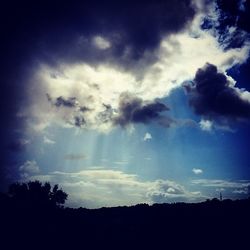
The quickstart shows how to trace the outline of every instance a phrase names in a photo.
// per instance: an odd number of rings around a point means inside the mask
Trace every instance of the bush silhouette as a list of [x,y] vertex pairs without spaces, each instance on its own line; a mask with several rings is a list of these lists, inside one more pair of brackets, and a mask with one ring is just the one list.
[[43,184],[39,181],[35,180],[37,181],[30,181],[27,183],[21,183],[17,182],[10,185],[9,188],[8,193],[9,195],[15,202],[24,204],[29,205],[40,205],[38,206],[54,205],[58,206],[64,204],[68,196],[62,189],[59,189],[58,185],[54,185],[53,189],[50,184],[50,183],[47,182]]

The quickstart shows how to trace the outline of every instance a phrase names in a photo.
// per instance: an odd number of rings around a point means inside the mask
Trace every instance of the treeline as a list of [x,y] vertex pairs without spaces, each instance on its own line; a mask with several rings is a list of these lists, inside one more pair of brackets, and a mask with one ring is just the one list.
[[[222,200],[214,199],[199,203],[154,204],[150,206],[146,204],[140,204],[129,207],[119,207],[92,209],[80,208],[76,209],[62,207],[68,195],[56,186],[52,187],[48,184],[37,183],[17,184],[9,190],[8,194],[0,194],[0,211],[2,244],[7,243],[10,249],[18,246],[35,249],[41,248],[45,249],[133,249],[137,248],[170,249],[196,248],[201,249],[248,249],[250,217],[250,199],[242,200]],[[23,189],[21,193],[20,187]]]

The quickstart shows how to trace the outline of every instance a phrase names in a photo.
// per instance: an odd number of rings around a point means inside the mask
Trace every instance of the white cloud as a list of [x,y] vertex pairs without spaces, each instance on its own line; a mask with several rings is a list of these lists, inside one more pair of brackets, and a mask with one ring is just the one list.
[[243,188],[245,189],[237,189],[232,191],[232,193],[237,194],[248,194],[248,188]]
[[203,172],[203,170],[202,169],[194,168],[193,167],[192,172],[197,175],[204,173]]
[[116,161],[112,163],[115,163],[113,164],[122,165],[127,165],[129,163],[126,161]]
[[192,180],[192,184],[199,185],[206,187],[213,187],[218,189],[219,188],[225,188],[223,189],[230,188],[239,189],[243,188],[247,188],[250,184],[250,180],[239,180],[235,181],[216,179],[199,179],[197,180]]
[[212,121],[207,120],[203,120],[203,118],[199,123],[201,129],[205,131],[211,131],[213,126],[213,125]]
[[206,193],[210,194],[213,197],[218,195],[218,193],[223,193],[223,196],[231,199],[240,198],[244,197],[247,198],[247,194],[250,194],[250,180],[233,180],[213,179],[200,179],[196,180],[192,180],[191,183],[197,187],[202,190],[206,190]]
[[111,43],[106,39],[100,36],[96,36],[93,38],[93,42],[94,44],[98,49],[105,50],[111,47]]
[[143,138],[143,141],[147,141],[152,139],[152,135],[150,133],[146,132]]
[[[60,64],[56,67],[45,65],[39,66],[30,82],[32,88],[31,103],[30,107],[24,110],[20,115],[30,117],[29,124],[35,131],[40,131],[54,123],[63,126],[72,126],[75,116],[84,117],[84,128],[96,129],[100,131],[110,131],[114,126],[112,119],[116,114],[119,102],[120,95],[124,92],[130,92],[146,101],[151,101],[168,96],[172,90],[182,86],[183,82],[188,81],[193,79],[198,68],[203,67],[207,62],[216,65],[218,69],[226,74],[226,70],[237,64],[242,64],[247,60],[250,45],[247,43],[241,48],[235,48],[226,50],[219,44],[215,32],[208,31],[200,29],[200,24],[203,19],[202,14],[198,14],[189,28],[180,33],[174,34],[163,38],[158,49],[153,52],[158,60],[150,65],[145,64],[143,69],[138,70],[138,67],[134,66],[126,69],[119,67],[114,63],[100,63],[97,65],[91,65],[85,62],[72,64]],[[66,98],[75,97],[77,100],[77,104],[74,108],[52,107],[45,96],[48,92],[53,99],[62,96]],[[96,45],[99,49],[106,49],[111,46],[110,42],[103,37],[97,36],[93,40]],[[209,121],[200,121],[201,128],[208,131],[212,125]],[[242,98],[250,98],[250,92],[237,89],[240,91]],[[81,107],[86,107],[90,109],[82,114]],[[229,81],[234,85],[235,81],[228,76]],[[216,11],[214,15],[215,23],[218,18]],[[140,64],[145,58],[140,59]]]
[[173,181],[167,180],[157,180],[153,182],[152,183],[152,184],[148,191],[147,190],[147,195],[152,201],[157,203],[168,202],[169,202],[190,201],[199,199],[201,196],[200,192],[191,192],[185,189],[185,187]]
[[174,193],[175,191],[175,189],[171,187],[170,186],[167,190],[168,193]]
[[44,136],[43,141],[45,144],[55,144],[56,142],[55,141],[51,139],[46,136]]
[[53,184],[56,183],[60,183],[60,185],[69,195],[68,205],[75,206],[82,206],[94,208],[98,207],[107,206],[129,205],[141,203],[165,202],[169,202],[193,200],[200,200],[201,196],[200,192],[190,192],[183,186],[173,181],[165,180],[143,181],[139,179],[137,175],[132,174],[128,174],[122,171],[107,169],[89,169],[70,173],[62,172],[53,172],[47,175],[38,175],[30,177],[30,179],[36,179],[44,181],[49,181]]
[[34,160],[30,160],[32,161],[27,160],[24,164],[19,167],[19,169],[20,175],[22,179],[25,179],[31,176],[38,174],[40,171],[40,169],[36,161]]

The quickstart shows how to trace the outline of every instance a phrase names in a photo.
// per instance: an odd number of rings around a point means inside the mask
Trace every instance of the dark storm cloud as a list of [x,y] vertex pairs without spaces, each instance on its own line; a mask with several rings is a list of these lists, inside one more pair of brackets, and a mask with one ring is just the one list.
[[[25,71],[31,70],[31,64],[38,60],[48,63],[53,63],[65,61],[74,62],[82,60],[88,60],[98,62],[104,57],[113,55],[114,57],[121,56],[129,45],[131,48],[131,58],[137,58],[141,56],[146,49],[151,49],[157,46],[163,34],[167,34],[177,32],[183,29],[193,17],[195,13],[190,0],[148,1],[139,2],[121,1],[109,1],[103,2],[87,1],[48,1],[5,1],[1,4],[0,15],[1,41],[1,67],[0,67],[2,79],[1,84],[5,84],[5,91],[1,91],[1,101],[8,100],[12,97],[19,101],[21,91],[23,86],[20,82],[23,77]],[[112,44],[112,52],[97,50],[92,45],[91,39],[96,35],[100,35],[110,40]],[[17,107],[14,105],[13,110]]]
[[86,123],[86,122],[82,114],[86,112],[91,111],[91,109],[85,106],[80,106],[78,101],[76,97],[70,97],[66,98],[62,96],[60,96],[54,99],[48,94],[46,94],[48,101],[54,106],[58,108],[64,108],[73,109],[69,112],[73,112],[77,114],[78,115],[74,115],[73,119],[70,120],[66,119],[65,122],[76,127],[80,127],[79,128],[83,127]]
[[75,97],[71,97],[67,99],[63,98],[65,97],[59,96],[61,97],[56,98],[55,104],[53,104],[57,107],[63,106],[66,107],[73,108],[71,107],[76,107],[77,105],[76,99]]
[[85,106],[80,106],[80,109],[79,110],[84,113],[85,112],[92,110],[87,107]]
[[[139,2],[125,1],[47,1],[19,1],[2,1],[0,11],[0,19],[1,39],[0,46],[1,52],[0,71],[1,75],[0,108],[2,116],[0,135],[2,139],[0,149],[4,150],[12,139],[16,138],[16,132],[23,131],[26,118],[19,114],[21,107],[27,105],[28,78],[40,62],[52,65],[59,63],[76,63],[80,61],[86,61],[90,63],[100,63],[104,60],[111,60],[124,65],[130,65],[130,61],[135,61],[142,56],[145,51],[156,48],[162,36],[180,31],[185,28],[194,16],[195,12],[190,0],[148,1]],[[110,41],[111,45],[110,49],[102,50],[96,48],[93,44],[92,40],[97,34]],[[2,155],[0,160],[3,166],[6,157]],[[63,105],[64,100],[58,100],[58,105]],[[76,117],[76,125],[82,123]]]
[[195,113],[209,119],[217,121],[224,120],[224,121],[231,120],[244,120],[250,118],[250,102],[241,98],[239,90],[233,86],[231,86],[229,81],[226,76],[222,73],[218,72],[217,67],[211,64],[207,63],[204,67],[197,70],[194,81],[192,86],[186,86],[186,89],[189,95],[189,101],[190,105],[194,108]]
[[75,116],[74,118],[74,122],[71,124],[77,127],[81,127],[80,128],[84,126],[86,123],[85,119],[83,118],[85,117],[79,116]]
[[[97,113],[96,123],[102,124],[110,122],[114,125],[119,125],[124,127],[132,123],[142,123],[146,124],[155,121],[160,125],[167,128],[174,124],[180,123],[175,120],[161,113],[170,110],[166,105],[162,103],[157,101],[151,102],[144,102],[142,98],[137,97],[130,93],[125,92],[120,95],[118,109],[114,109],[111,105],[102,103],[103,110]],[[67,123],[76,127],[81,128],[88,126],[88,116],[91,112],[95,112],[94,107],[91,108],[91,100],[86,99],[88,107],[80,105],[76,97],[70,97],[66,98],[62,96],[56,98],[52,98],[48,93],[47,98],[53,107],[60,109],[64,108],[64,112],[68,112],[68,116],[63,116],[63,120]],[[71,113],[73,118],[69,118]]]
[[80,112],[84,113],[85,112],[89,111],[92,110],[85,106],[80,106],[78,101],[76,97],[71,97],[65,98],[67,97],[60,96],[54,99],[47,93],[46,95],[49,102],[54,106],[58,108],[62,107],[69,108],[78,108]]
[[[53,98],[47,93],[46,95],[49,102],[53,105],[57,107],[62,107],[71,108],[78,107],[79,105],[77,100],[76,97],[72,97],[66,98],[62,96],[60,96],[56,98],[53,101]],[[84,110],[83,108],[82,110]]]
[[101,123],[106,123],[112,120],[113,114],[114,114],[114,110],[111,105],[107,104],[102,104],[104,108],[104,111],[100,112],[98,115],[98,119],[99,119]]
[[1,20],[4,25],[2,32],[2,42],[4,49],[4,54],[9,64],[13,63],[12,59],[16,62],[20,63],[24,60],[37,57],[41,60],[53,63],[59,60],[73,61],[84,60],[93,60],[96,62],[106,56],[110,56],[110,51],[97,51],[91,44],[92,37],[96,35],[100,35],[109,39],[112,43],[112,54],[118,56],[123,54],[128,45],[131,47],[131,58],[135,59],[140,57],[145,50],[155,48],[159,43],[162,36],[182,30],[194,16],[195,12],[190,0],[169,0],[167,1],[144,1],[140,2],[120,1],[106,1],[102,2],[88,1],[74,1],[69,3],[68,1],[37,1],[33,3],[29,1],[16,1],[9,3],[5,2],[1,8]]
[[[161,120],[163,125],[163,120],[168,124],[164,124],[165,126],[169,126],[172,120],[162,115],[162,112],[167,111],[170,109],[164,104],[159,102],[145,103],[144,103],[142,99],[133,95],[129,93],[124,93],[120,96],[118,112],[118,116],[114,118],[114,123],[123,126],[123,127],[131,123],[148,123],[154,121],[158,121],[160,124]],[[169,122],[167,122],[168,119]]]
[[[237,28],[230,37],[227,41],[226,49],[229,48],[237,48],[241,47],[246,41],[250,41],[249,31],[250,33],[250,1],[246,0],[247,1],[239,0],[219,0],[218,3],[219,8],[222,12],[219,25],[220,34],[221,34],[222,41],[228,36],[228,32],[224,32],[227,27],[235,26]],[[233,77],[238,82],[240,86],[249,90],[250,80],[249,74],[250,70],[250,63],[249,58],[246,63],[240,65],[236,65],[231,69],[226,72]]]

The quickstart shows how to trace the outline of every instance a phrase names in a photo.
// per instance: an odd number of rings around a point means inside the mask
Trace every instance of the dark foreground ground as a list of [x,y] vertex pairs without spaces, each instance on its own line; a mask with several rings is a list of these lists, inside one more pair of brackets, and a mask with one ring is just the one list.
[[100,208],[102,209],[89,210],[82,208],[77,209],[54,207],[42,207],[13,203],[2,198],[0,211],[1,233],[0,249],[104,249],[222,249],[250,249],[250,199],[233,201],[229,200],[219,201],[216,199],[205,202],[193,204],[182,203],[172,204],[155,204],[151,206],[143,204],[130,207]]

